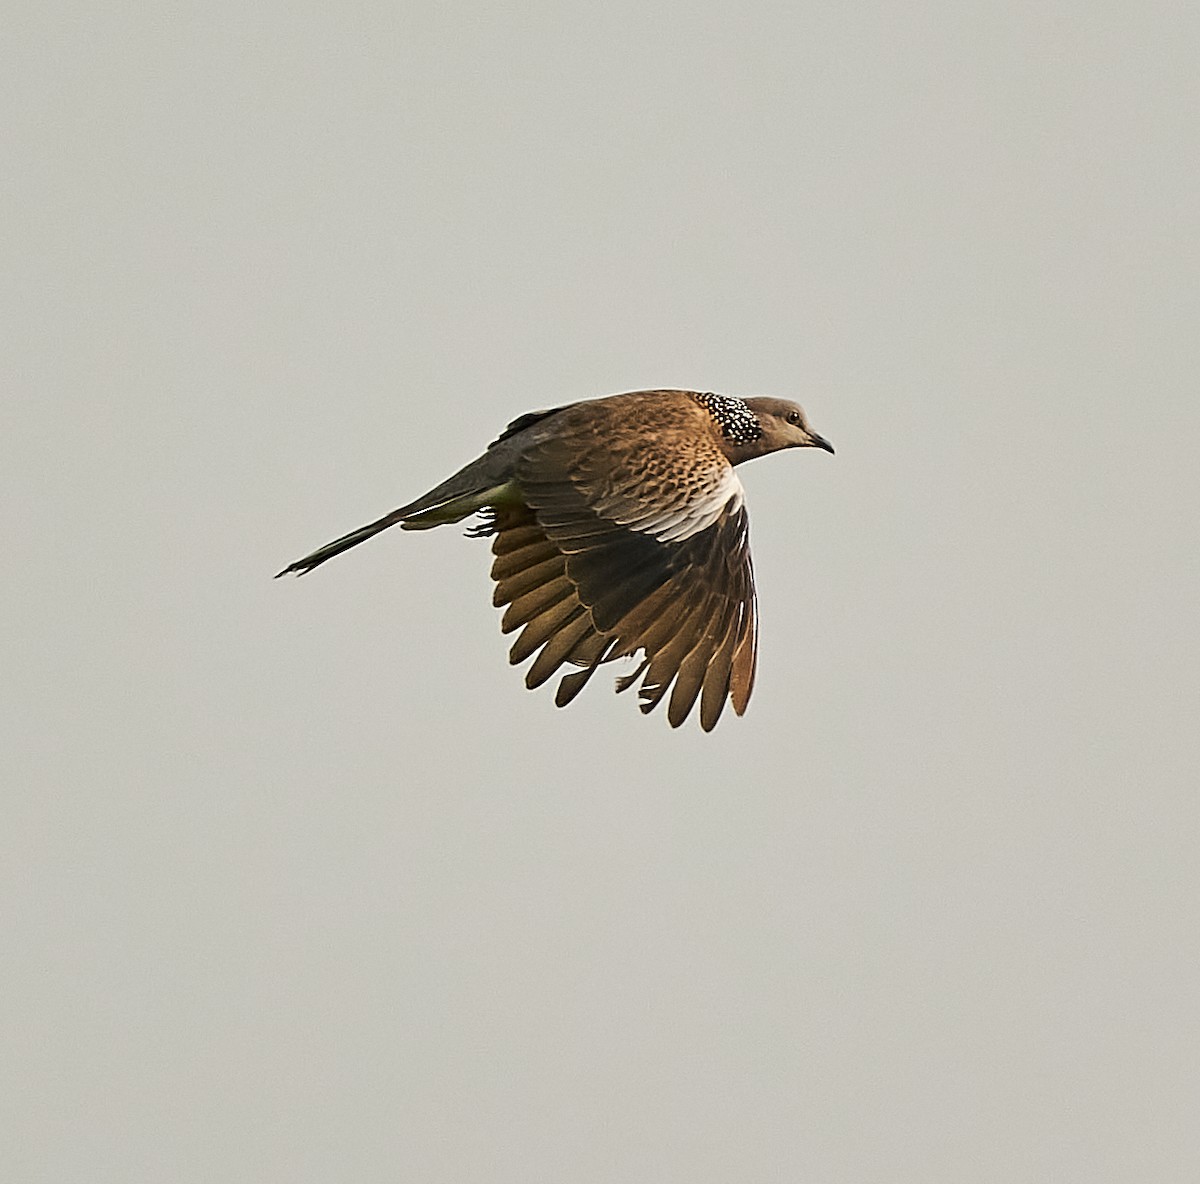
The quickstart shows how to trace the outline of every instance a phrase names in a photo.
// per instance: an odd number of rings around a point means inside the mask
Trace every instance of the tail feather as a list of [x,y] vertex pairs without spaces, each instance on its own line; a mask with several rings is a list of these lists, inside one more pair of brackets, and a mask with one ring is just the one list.
[[404,514],[402,510],[396,510],[374,522],[359,528],[327,544],[305,557],[292,563],[276,574],[275,578],[292,573],[299,575],[305,574],[329,559],[355,546],[394,524],[403,520]]
[[326,561],[363,542],[398,522],[403,529],[428,529],[436,526],[460,521],[478,511],[496,505],[510,504],[518,495],[510,483],[466,491],[438,500],[434,499],[435,490],[414,502],[393,511],[380,519],[336,539],[278,572],[275,578],[292,573],[305,574]]

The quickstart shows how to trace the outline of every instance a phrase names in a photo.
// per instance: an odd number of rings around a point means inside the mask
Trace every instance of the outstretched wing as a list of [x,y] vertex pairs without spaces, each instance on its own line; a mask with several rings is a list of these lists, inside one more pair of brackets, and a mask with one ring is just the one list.
[[538,653],[525,679],[530,688],[542,684],[568,663],[584,668],[562,679],[555,702],[566,705],[602,663],[642,653],[645,658],[635,674],[618,683],[619,690],[640,680],[640,708],[648,713],[670,692],[668,717],[672,727],[681,725],[699,698],[701,727],[712,730],[729,698],[738,714],[744,712],[752,690],[756,665],[756,605],[746,517],[740,482],[716,444],[694,443],[692,454],[681,459],[677,446],[660,447],[651,435],[616,453],[609,444],[588,443],[573,435],[544,441],[529,450],[518,464],[516,478],[525,504],[499,510],[493,528],[495,604],[508,606],[501,625],[505,632],[522,629],[509,655],[516,664]]

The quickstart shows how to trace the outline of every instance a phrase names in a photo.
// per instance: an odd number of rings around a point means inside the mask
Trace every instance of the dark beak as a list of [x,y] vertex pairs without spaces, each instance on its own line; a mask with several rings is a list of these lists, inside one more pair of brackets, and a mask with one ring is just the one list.
[[834,448],[830,442],[815,433],[808,431],[808,446],[822,449],[831,454],[835,454]]

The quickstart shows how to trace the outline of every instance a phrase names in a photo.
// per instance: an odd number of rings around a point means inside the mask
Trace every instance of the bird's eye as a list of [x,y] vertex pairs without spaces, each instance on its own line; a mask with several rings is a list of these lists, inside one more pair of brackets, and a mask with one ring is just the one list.
[[787,423],[794,425],[799,425],[801,421],[801,417],[798,411],[793,410],[788,413],[787,418]]

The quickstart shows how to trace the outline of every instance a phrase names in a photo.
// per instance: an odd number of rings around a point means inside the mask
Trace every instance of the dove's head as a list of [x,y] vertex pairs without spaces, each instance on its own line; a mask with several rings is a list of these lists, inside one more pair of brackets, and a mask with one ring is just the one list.
[[833,446],[809,426],[805,413],[799,405],[789,400],[767,397],[745,399],[745,403],[758,421],[760,431],[756,438],[743,443],[731,444],[726,450],[731,463],[737,463],[783,449],[799,447],[818,448],[833,454]]

